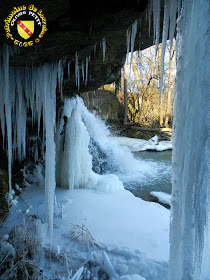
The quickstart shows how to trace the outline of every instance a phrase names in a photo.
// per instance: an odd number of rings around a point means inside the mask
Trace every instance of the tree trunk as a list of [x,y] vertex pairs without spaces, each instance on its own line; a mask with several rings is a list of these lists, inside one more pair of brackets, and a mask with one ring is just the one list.
[[137,70],[135,66],[133,59],[131,63],[132,64],[132,68],[134,75],[138,91],[138,103],[139,119],[139,123],[141,118],[141,114],[142,98],[140,94],[141,92],[141,87],[139,81]]

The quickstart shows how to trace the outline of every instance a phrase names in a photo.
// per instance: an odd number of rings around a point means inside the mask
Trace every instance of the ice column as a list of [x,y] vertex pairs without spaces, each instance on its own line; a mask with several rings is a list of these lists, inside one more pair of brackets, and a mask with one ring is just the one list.
[[52,245],[53,225],[54,198],[55,184],[55,152],[54,131],[56,115],[56,89],[57,79],[56,81],[57,70],[54,66],[43,66],[43,85],[44,107],[44,112],[43,114],[45,123],[46,133],[46,144],[45,167],[45,183],[46,205],[46,212],[48,219],[49,226],[50,232],[50,241]]
[[208,0],[185,0],[178,25],[178,32],[182,39],[178,60],[176,86],[177,90],[175,108],[176,123],[175,124],[175,137],[173,153],[173,173],[172,178],[173,184],[170,244],[169,280],[179,279],[186,280],[205,280],[209,279],[210,271],[210,256],[210,226],[209,222],[210,216],[210,130],[209,74],[209,32],[208,30],[210,17]]
[[[88,145],[89,145],[90,137],[82,119],[82,110],[84,110],[84,106],[79,97],[73,99],[66,99],[64,106],[64,111],[61,117],[61,121],[58,124],[56,136],[56,142],[57,150],[56,152],[57,156],[56,160],[57,166],[56,171],[57,183],[62,187],[71,189],[76,188],[83,188],[88,182],[92,174],[92,158],[89,152]],[[67,117],[67,121],[64,127],[63,115]]]
[[5,111],[7,130],[7,142],[8,148],[7,146],[8,154],[8,164],[9,184],[9,191],[11,191],[12,187],[11,181],[12,175],[12,121],[11,117],[12,111],[12,93],[10,92],[9,81],[9,50],[8,48],[4,48],[3,59],[4,57],[4,97]]

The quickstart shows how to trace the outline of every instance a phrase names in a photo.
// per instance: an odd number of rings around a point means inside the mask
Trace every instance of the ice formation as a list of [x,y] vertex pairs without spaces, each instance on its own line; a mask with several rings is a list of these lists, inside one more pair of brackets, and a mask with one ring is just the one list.
[[128,28],[127,33],[127,55],[130,51],[131,53],[131,62],[132,60],[132,59],[134,48],[135,41],[137,32],[138,22],[136,19],[133,24]]
[[[72,99],[66,99],[60,121],[57,125],[56,142],[56,180],[58,185],[63,188],[67,188],[71,189],[76,188],[91,188],[100,190],[104,192],[109,192],[123,189],[123,185],[117,176],[112,174],[102,175],[97,174],[93,171],[92,156],[89,149],[90,141],[91,137],[97,138],[92,134],[96,133],[95,129],[100,128],[99,135],[101,130],[100,125],[96,126],[97,120],[91,113],[89,113],[81,98],[77,97]],[[91,128],[88,124],[90,120],[87,118],[91,118],[92,124]],[[65,125],[64,123],[64,117],[68,117]],[[90,130],[93,128],[93,131]]]
[[86,72],[85,81],[85,85],[87,85],[88,77],[88,64],[89,60],[88,62],[88,57],[86,57]]
[[[42,67],[34,68],[31,69],[25,68],[26,69],[9,67],[9,58],[11,51],[8,46],[3,48],[3,64],[0,64],[0,71],[1,97],[2,101],[1,106],[2,112],[6,112],[0,114],[1,118],[1,124],[2,134],[5,135],[5,123],[7,128],[8,174],[9,172],[9,190],[11,193],[11,179],[12,175],[11,171],[14,158],[21,160],[25,157],[26,153],[27,143],[30,143],[29,139],[26,139],[26,132],[27,110],[31,110],[32,124],[37,122],[38,126],[38,135],[40,132],[40,120],[43,115],[43,140],[46,136],[45,170],[46,210],[46,217],[49,224],[51,241],[52,241],[53,219],[54,192],[55,186],[55,153],[54,132],[56,113],[56,96],[57,76],[61,88],[62,86],[62,80],[63,72],[61,63],[59,63],[55,66],[51,65],[46,65]],[[44,145],[45,141],[43,141],[43,152],[44,150]],[[37,160],[36,152],[34,154]]]
[[70,78],[70,65],[71,65],[69,60],[68,65],[68,81]]
[[82,74],[83,84],[85,79],[84,68],[84,60],[82,60]]
[[106,48],[106,39],[104,38],[102,39],[103,53],[103,62],[105,60]]
[[[207,80],[209,75],[208,58],[207,50],[209,45],[208,28],[209,17],[208,8],[209,4],[207,0],[203,1],[189,0],[183,1],[171,0],[165,2],[161,57],[161,87],[162,85],[164,66],[164,58],[166,46],[166,42],[169,33],[170,45],[170,53],[176,26],[176,14],[178,11],[177,48],[178,65],[177,70],[176,92],[175,115],[174,128],[175,126],[175,137],[173,155],[173,182],[172,213],[171,234],[170,238],[171,246],[169,269],[169,279],[205,279],[209,279],[210,269],[209,263],[210,229],[210,216],[209,212],[210,208],[209,171],[209,146],[210,112],[208,88]],[[150,1],[149,15],[153,14],[154,39],[157,46],[159,42],[160,32],[160,1],[154,0]],[[196,134],[192,133],[196,130]]]
[[[58,83],[59,91],[61,96],[61,100],[63,100],[63,91],[62,87],[63,81],[63,73],[64,75],[63,71],[63,67],[61,59],[58,63]],[[69,69],[69,66],[68,67]]]
[[152,1],[153,9],[153,28],[154,26],[153,30],[154,30],[153,34],[153,38],[155,45],[156,53],[157,55],[159,41],[160,37],[160,0],[154,0]]
[[209,79],[209,56],[208,52],[209,46],[209,37],[208,33],[209,21],[209,1],[187,0],[183,2],[183,7],[178,24],[178,33],[182,40],[179,52],[177,71],[175,114],[175,136],[173,156],[173,185],[171,234],[170,239],[171,245],[169,271],[169,279],[182,279],[205,280],[209,279],[210,271],[210,246],[210,176],[209,169],[210,163],[209,159],[210,153],[210,139],[209,135],[210,127]]
[[75,72],[76,86],[77,86],[79,91],[80,88],[80,74],[79,61],[78,57],[79,57],[77,52],[76,51],[75,58]]

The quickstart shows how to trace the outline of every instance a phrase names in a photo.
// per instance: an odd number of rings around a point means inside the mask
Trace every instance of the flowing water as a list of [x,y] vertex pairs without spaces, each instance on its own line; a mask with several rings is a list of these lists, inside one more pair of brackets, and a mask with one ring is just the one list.
[[146,180],[136,180],[128,182],[125,180],[124,184],[125,188],[131,191],[135,196],[143,198],[147,198],[150,192],[153,191],[160,191],[165,192],[171,194],[172,187],[171,180],[171,171],[172,151],[170,150],[166,150],[168,151],[158,152],[143,151],[141,152],[135,152],[134,155],[135,158],[146,163],[157,164],[158,170],[159,168],[159,172],[158,176],[153,176],[153,173],[149,174],[151,175],[146,178]]

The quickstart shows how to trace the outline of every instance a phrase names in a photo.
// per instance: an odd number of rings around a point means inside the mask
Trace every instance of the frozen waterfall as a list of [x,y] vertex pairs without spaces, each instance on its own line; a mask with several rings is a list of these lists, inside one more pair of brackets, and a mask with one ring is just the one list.
[[106,174],[102,175],[95,173],[92,169],[92,156],[89,149],[90,139],[90,134],[84,120],[87,119],[84,114],[90,114],[84,105],[83,100],[79,97],[70,99],[66,99],[62,113],[60,117],[60,120],[57,125],[56,142],[56,177],[57,185],[63,188],[67,188],[71,189],[76,188],[88,188],[97,189],[106,192],[111,192],[123,189],[123,184],[115,174]]

